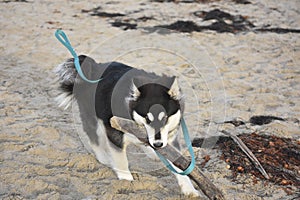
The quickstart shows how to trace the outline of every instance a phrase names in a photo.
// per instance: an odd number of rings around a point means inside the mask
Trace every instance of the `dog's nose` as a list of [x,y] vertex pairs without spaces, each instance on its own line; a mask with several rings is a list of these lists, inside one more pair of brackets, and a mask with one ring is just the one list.
[[155,148],[159,148],[163,146],[163,143],[161,142],[156,142],[153,144]]

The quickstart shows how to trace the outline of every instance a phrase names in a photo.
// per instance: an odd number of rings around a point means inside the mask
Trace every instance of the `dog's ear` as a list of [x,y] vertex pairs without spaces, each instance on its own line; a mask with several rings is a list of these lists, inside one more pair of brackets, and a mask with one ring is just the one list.
[[136,101],[141,94],[141,93],[138,88],[139,86],[138,81],[140,80],[136,79],[133,79],[131,85],[130,97],[128,98],[132,101]]
[[175,76],[171,78],[172,82],[171,80],[171,85],[169,90],[168,93],[170,96],[172,98],[176,100],[180,100],[182,96],[181,93],[178,83],[178,81],[176,77]]

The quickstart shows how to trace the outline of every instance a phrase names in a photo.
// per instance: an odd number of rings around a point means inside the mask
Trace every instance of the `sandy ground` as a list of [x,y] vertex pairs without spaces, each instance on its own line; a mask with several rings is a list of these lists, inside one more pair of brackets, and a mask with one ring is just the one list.
[[[70,56],[66,49],[54,38],[54,31],[58,28],[63,29],[68,35],[77,52],[88,54],[99,62],[118,60],[146,70],[175,74],[179,76],[187,101],[186,116],[192,137],[202,137],[206,135],[216,135],[219,129],[229,129],[238,133],[255,131],[266,134],[273,134],[300,140],[299,120],[300,116],[300,44],[299,33],[283,33],[246,31],[235,34],[210,31],[187,33],[168,33],[162,34],[145,32],[145,27],[170,24],[178,20],[192,20],[201,25],[209,23],[191,14],[197,11],[207,11],[218,8],[234,15],[243,15],[257,27],[300,29],[299,0],[281,1],[268,0],[264,1],[250,0],[251,4],[238,4],[232,1],[210,1],[210,3],[166,3],[146,1],[87,1],[53,1],[30,1],[26,2],[0,1],[0,117],[0,153],[0,199],[7,199],[190,199],[181,195],[174,177],[159,164],[148,164],[148,159],[138,163],[136,159],[144,159],[144,156],[130,152],[135,181],[131,182],[118,180],[112,171],[101,164],[85,149],[77,135],[77,123],[73,116],[72,109],[64,110],[57,107],[54,98],[58,93],[53,68]],[[211,155],[211,159],[203,169],[204,173],[221,189],[227,199],[297,199],[297,194],[287,195],[282,187],[263,181],[254,184],[248,175],[242,175],[234,183],[230,178],[230,172],[223,161],[219,160],[217,150],[195,148],[198,164],[202,162],[202,155],[207,154]],[[240,129],[223,125],[224,121],[238,118],[246,121],[253,115],[270,115],[285,118],[284,122],[278,121],[262,126],[247,126]],[[126,31],[110,24],[118,19],[131,23],[142,17],[149,17],[149,20],[139,20],[137,29]],[[110,17],[90,16],[91,10],[100,6],[102,12],[123,14],[126,16]]]

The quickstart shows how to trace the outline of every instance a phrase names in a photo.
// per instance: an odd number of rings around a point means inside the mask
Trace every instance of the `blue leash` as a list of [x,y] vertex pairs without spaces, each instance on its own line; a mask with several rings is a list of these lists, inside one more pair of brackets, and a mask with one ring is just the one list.
[[82,71],[80,66],[79,59],[69,40],[65,33],[61,30],[57,29],[55,33],[55,37],[67,48],[74,58],[74,61],[75,67],[78,73],[82,79],[90,83],[96,83],[100,81],[102,79],[95,80],[91,80],[87,79],[83,72]]
[[191,162],[189,166],[184,171],[180,172],[179,172],[172,166],[170,162],[166,159],[158,152],[156,152],[156,153],[160,159],[165,165],[169,170],[175,173],[182,175],[186,175],[190,174],[193,170],[195,166],[195,156],[193,151],[192,146],[188,132],[188,130],[184,119],[182,117],[181,122],[182,131],[184,135],[184,139],[187,146],[190,154],[191,156]]
[[[188,168],[181,172],[179,172],[172,166],[168,160],[163,157],[160,153],[156,152],[156,153],[160,159],[170,171],[182,175],[186,175],[190,174],[193,170],[195,166],[195,158],[187,127],[184,119],[182,117],[181,124],[182,130],[184,135],[184,139],[188,148],[189,152],[191,156],[191,162]],[[79,59],[68,38],[65,33],[61,30],[57,29],[55,33],[55,37],[67,48],[74,58],[74,61],[75,67],[78,73],[82,79],[90,83],[95,83],[100,82],[101,78],[97,80],[90,80],[86,78],[86,77],[82,71],[80,66]]]

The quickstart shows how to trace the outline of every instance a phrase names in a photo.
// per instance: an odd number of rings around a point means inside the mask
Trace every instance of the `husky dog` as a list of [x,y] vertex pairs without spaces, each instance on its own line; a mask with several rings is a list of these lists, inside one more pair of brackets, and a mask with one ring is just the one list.
[[[158,148],[163,148],[167,145],[172,145],[178,149],[180,148],[177,138],[177,132],[183,112],[184,106],[182,95],[176,77],[161,76],[131,67],[121,63],[116,62],[97,64],[91,57],[80,55],[79,60],[83,73],[91,80],[102,79],[98,82],[93,84],[85,81],[78,75],[74,65],[74,59],[69,59],[57,67],[55,71],[59,78],[60,87],[64,93],[57,97],[59,105],[66,108],[70,106],[72,101],[76,102],[79,108],[79,113],[82,123],[82,128],[87,136],[89,145],[99,161],[113,169],[119,179],[134,180],[129,170],[126,152],[126,146],[130,143],[134,143],[141,146],[147,155],[154,158],[156,156],[153,149]],[[110,120],[114,116],[118,116],[133,120],[146,128],[149,144],[153,147],[151,148],[144,145],[134,136],[129,133],[125,134],[111,127]],[[199,192],[195,190],[188,176],[184,176],[175,174],[182,191],[186,195],[198,196]]]

